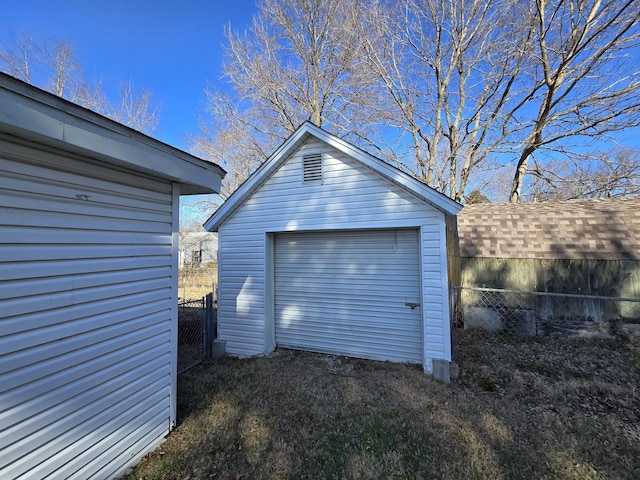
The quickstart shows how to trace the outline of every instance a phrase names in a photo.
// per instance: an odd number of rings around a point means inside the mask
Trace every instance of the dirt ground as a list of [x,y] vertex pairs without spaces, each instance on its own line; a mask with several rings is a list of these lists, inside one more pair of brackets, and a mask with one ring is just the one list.
[[267,357],[240,360],[228,358],[204,363],[179,376],[179,425],[163,445],[141,462],[129,479],[332,479],[635,479],[640,478],[640,346],[639,342],[551,338],[498,337],[463,331],[458,343],[461,376],[450,384],[438,383],[415,366],[285,350],[277,351]]

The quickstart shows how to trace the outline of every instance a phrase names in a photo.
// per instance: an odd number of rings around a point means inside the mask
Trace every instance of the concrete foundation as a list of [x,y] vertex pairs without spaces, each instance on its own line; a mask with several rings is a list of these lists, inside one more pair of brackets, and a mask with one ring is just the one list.
[[212,357],[215,358],[220,358],[224,356],[226,352],[226,341],[222,340],[216,340],[212,342]]
[[447,383],[450,383],[451,377],[451,370],[449,361],[437,359],[432,359],[433,371],[433,376],[436,380]]
[[493,309],[486,307],[468,307],[464,309],[464,329],[472,329],[476,328],[488,331],[498,331],[504,329],[504,325],[500,314]]

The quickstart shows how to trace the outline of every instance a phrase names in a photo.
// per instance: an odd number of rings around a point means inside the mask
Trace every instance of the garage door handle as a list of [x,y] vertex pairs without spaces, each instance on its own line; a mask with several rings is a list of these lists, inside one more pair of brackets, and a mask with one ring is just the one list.
[[412,309],[412,310],[421,305],[420,303],[414,303],[408,302],[404,304]]

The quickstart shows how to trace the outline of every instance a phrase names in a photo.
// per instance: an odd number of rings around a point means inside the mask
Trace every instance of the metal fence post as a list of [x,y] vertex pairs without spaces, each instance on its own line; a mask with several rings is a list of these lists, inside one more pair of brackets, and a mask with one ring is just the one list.
[[204,354],[206,358],[210,358],[212,355],[212,343],[214,339],[213,318],[213,293],[208,293],[205,298],[205,316],[204,320],[205,324],[204,347]]

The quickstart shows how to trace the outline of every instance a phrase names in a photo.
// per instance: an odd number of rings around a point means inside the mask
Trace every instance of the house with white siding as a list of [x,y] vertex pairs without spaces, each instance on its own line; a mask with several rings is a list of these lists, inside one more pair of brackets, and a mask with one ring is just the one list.
[[239,356],[263,355],[281,347],[372,359],[419,364],[437,377],[447,379],[451,353],[451,332],[447,262],[447,220],[454,220],[460,205],[414,178],[310,123],[304,123],[266,161],[205,223],[206,230],[218,232],[219,289],[218,294],[218,336],[226,345],[227,354]]
[[179,260],[179,268],[187,267],[198,268],[204,266],[208,266],[217,261],[217,234],[209,232],[193,232],[185,231],[180,233]]
[[216,165],[206,162],[6,75],[0,73],[0,479],[47,478],[105,479],[117,476],[160,443],[176,423],[176,401],[179,195],[218,192],[225,172]]

